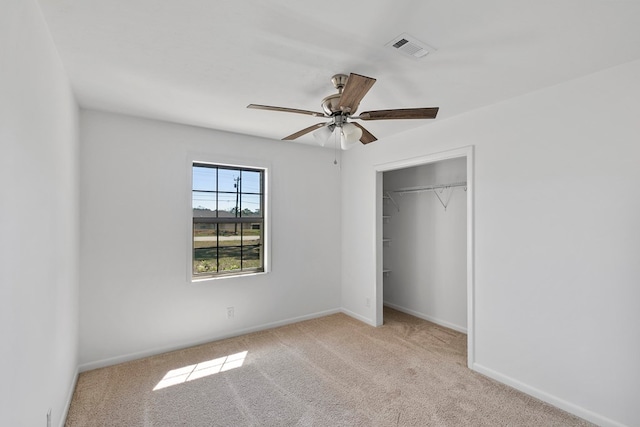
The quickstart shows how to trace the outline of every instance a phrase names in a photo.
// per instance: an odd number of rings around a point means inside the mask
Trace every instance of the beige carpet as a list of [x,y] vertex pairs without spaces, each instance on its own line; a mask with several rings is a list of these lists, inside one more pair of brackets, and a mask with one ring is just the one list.
[[466,336],[459,333],[393,310],[385,309],[385,326],[374,328],[341,314],[325,317],[83,373],[79,377],[67,420],[66,426],[400,426],[577,426],[592,425],[558,409],[473,372],[466,367]]

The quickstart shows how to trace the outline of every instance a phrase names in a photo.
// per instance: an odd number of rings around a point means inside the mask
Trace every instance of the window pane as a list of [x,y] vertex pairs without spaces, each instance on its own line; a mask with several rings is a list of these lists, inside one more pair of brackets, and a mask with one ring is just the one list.
[[193,274],[197,275],[202,274],[213,273],[217,272],[217,255],[215,249],[195,249],[194,251]]
[[243,247],[243,269],[254,269],[262,267],[262,245],[251,245]]
[[235,193],[237,191],[236,186],[240,176],[240,170],[228,169],[224,169],[220,168],[218,171],[218,191],[223,192],[231,192]]
[[199,274],[217,272],[217,247],[216,224],[194,224],[193,231],[193,274]]
[[262,173],[255,171],[247,171],[243,171],[241,176],[242,180],[241,184],[241,189],[243,193],[261,193],[262,186],[261,181]]
[[216,191],[216,174],[217,168],[194,166],[193,169],[193,190]]
[[[239,205],[240,202],[239,197],[236,193],[218,193],[218,201],[219,217],[236,217],[235,213],[236,211],[236,205]],[[227,214],[222,213],[226,212]]]
[[219,249],[219,264],[220,272],[227,271],[241,270],[241,250],[240,246],[221,246]]
[[216,203],[216,193],[209,193],[197,191],[193,191],[192,196],[192,206],[194,210],[194,217],[215,217]]
[[262,243],[262,230],[261,223],[257,222],[258,223],[247,223],[243,224],[242,243],[244,245],[254,245]]
[[217,230],[218,224],[195,223],[194,226],[193,239],[194,243],[194,247],[198,248],[207,247],[217,247]]
[[241,194],[241,207],[240,211],[242,217],[250,217],[261,216],[261,195],[255,195]]
[[219,223],[220,237],[220,246],[232,246],[241,244],[240,238],[241,228],[241,224],[235,223]]

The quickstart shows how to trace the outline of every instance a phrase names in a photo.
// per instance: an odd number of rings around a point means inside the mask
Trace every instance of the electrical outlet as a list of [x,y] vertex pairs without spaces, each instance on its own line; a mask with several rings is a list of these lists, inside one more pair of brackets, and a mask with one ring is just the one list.
[[47,427],[51,427],[51,416],[52,410],[50,407],[46,415],[46,421],[47,421],[46,425]]
[[370,298],[366,298],[365,301],[365,305],[368,309],[370,306]]
[[234,317],[234,307],[227,307],[227,319],[235,318]]

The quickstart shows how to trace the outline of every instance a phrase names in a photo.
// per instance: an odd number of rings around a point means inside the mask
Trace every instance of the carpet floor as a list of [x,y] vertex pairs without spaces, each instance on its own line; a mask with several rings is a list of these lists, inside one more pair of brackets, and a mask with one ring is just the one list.
[[385,324],[376,329],[342,314],[337,314],[82,373],[79,377],[66,422],[67,427],[110,426],[429,426],[592,426],[588,422],[472,371],[466,367],[466,335],[451,330],[385,307]]

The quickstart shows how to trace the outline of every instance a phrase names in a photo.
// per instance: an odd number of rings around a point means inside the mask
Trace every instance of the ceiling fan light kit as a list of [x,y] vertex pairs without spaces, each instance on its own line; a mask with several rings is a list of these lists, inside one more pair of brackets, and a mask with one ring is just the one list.
[[351,123],[343,123],[341,130],[341,147],[343,150],[347,150],[355,146],[362,136],[362,130],[358,127]]
[[312,133],[316,141],[319,145],[324,147],[329,139],[333,133],[336,125],[331,124],[324,126]]
[[376,79],[352,73],[348,76],[344,74],[335,74],[331,80],[338,93],[329,95],[322,100],[321,105],[323,113],[313,111],[271,106],[258,104],[249,104],[247,108],[284,112],[288,112],[327,118],[328,122],[315,124],[283,138],[283,140],[293,140],[311,132],[318,143],[323,147],[336,128],[340,128],[341,148],[345,150],[351,148],[359,141],[364,145],[373,142],[378,139],[361,125],[357,123],[352,123],[348,120],[386,120],[409,119],[435,119],[438,112],[438,107],[382,110],[362,112],[358,117],[354,115],[358,108],[361,101],[375,83]]

